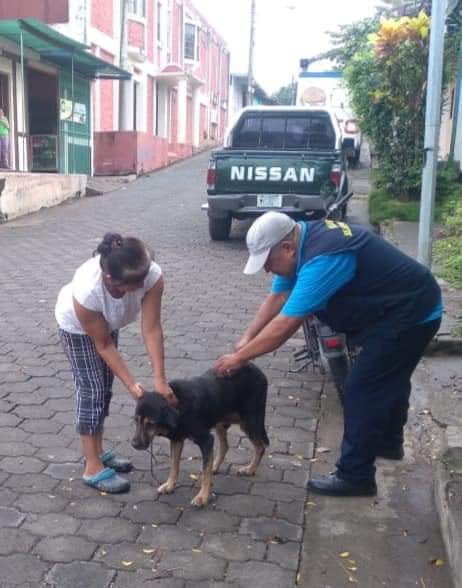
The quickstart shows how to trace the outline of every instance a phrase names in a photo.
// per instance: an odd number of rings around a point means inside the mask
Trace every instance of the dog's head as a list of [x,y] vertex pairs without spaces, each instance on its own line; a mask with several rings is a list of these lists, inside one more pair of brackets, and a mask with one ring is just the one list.
[[132,440],[132,446],[136,449],[143,450],[148,448],[152,440],[156,436],[160,436],[169,437],[177,426],[179,415],[177,410],[169,405],[163,396],[155,392],[145,392],[137,401],[135,413],[135,423],[136,427],[135,434]]

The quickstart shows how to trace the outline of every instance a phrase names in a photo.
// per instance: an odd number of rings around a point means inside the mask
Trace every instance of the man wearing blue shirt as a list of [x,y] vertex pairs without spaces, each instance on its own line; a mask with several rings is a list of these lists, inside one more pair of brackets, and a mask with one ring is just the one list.
[[438,330],[443,310],[439,286],[429,271],[386,241],[359,226],[329,220],[311,221],[297,223],[283,213],[269,212],[255,220],[247,235],[249,259],[243,273],[252,274],[263,268],[275,275],[270,292],[263,302],[255,317],[235,347],[235,352],[217,359],[215,370],[222,375],[228,375],[251,359],[274,350],[288,340],[309,314],[315,314],[336,331],[345,333],[362,348],[344,385],[344,435],[336,473],[310,480],[307,488],[316,493],[335,496],[373,496],[377,492],[374,464],[376,457],[399,459],[403,457],[403,427],[406,422],[411,387],[410,378],[426,347]]

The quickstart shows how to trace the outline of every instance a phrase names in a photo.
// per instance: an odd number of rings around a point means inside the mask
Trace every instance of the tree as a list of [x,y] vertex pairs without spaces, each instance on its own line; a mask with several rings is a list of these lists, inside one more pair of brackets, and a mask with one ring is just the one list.
[[343,70],[346,67],[357,53],[367,50],[369,46],[368,35],[377,31],[379,24],[378,18],[367,18],[341,27],[336,31],[332,31],[328,33],[330,37],[333,48],[324,54],[323,57],[334,61],[336,66]]
[[369,48],[354,55],[345,71],[345,77],[356,113],[359,118],[361,127],[373,144],[379,160],[380,170],[380,183],[393,195],[402,199],[414,198],[419,195],[422,163],[425,110],[425,98],[430,18],[422,11],[416,18],[407,17],[383,20],[375,34],[369,35]]
[[381,0],[382,5],[377,7],[378,15],[382,16],[399,18],[405,16],[414,17],[423,11],[427,14],[431,14],[431,10],[432,0]]
[[[427,68],[430,20],[427,11],[416,12],[422,7],[431,10],[431,0],[382,0],[375,17],[357,22],[330,34],[333,46],[328,55],[343,69],[353,108],[359,119],[362,130],[371,140],[379,161],[377,180],[392,196],[403,199],[416,198],[420,193],[424,130]],[[462,0],[459,0],[447,18],[446,25],[444,74],[443,79],[445,86],[457,77],[462,25]]]
[[276,92],[271,95],[271,99],[273,99],[277,104],[282,105],[290,105],[295,103],[296,93],[296,83],[294,82],[284,86],[283,86]]

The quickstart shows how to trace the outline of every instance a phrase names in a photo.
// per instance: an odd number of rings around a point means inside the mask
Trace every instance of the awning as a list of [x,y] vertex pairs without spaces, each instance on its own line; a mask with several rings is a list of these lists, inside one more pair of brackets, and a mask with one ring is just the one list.
[[60,33],[51,27],[46,25],[35,19],[18,19],[14,20],[0,20],[0,36],[20,45],[22,36],[23,46],[39,54],[40,57],[61,67],[73,68],[75,72],[87,78],[120,79],[131,79],[130,73],[107,62],[87,52],[88,47]]

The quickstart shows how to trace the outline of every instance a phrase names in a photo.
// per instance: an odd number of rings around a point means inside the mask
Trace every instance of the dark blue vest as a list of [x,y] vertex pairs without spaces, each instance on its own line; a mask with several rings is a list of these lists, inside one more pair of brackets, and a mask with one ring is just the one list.
[[307,222],[307,231],[301,252],[300,267],[317,256],[351,251],[356,254],[356,273],[352,280],[339,290],[329,301],[326,308],[317,314],[321,320],[329,325],[335,330],[348,333],[359,341],[372,332],[383,331],[396,333],[416,325],[426,319],[437,305],[441,298],[440,288],[428,269],[403,253],[387,241],[357,225],[353,225],[327,220]]

